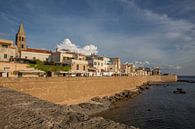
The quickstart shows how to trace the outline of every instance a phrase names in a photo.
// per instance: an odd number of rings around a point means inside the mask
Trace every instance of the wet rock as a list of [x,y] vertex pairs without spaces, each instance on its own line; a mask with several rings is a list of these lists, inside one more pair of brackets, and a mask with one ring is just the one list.
[[186,90],[185,92],[182,88],[178,88],[174,91],[172,92],[175,94],[186,94]]
[[140,86],[139,89],[140,90],[142,91],[146,89],[142,86]]
[[148,86],[146,86],[145,89],[150,89],[150,87]]
[[195,81],[191,80],[178,80],[178,82],[184,82],[191,83],[195,83]]
[[102,99],[99,97],[95,97],[91,99],[92,101],[101,102]]
[[147,109],[147,111],[151,111],[151,109]]

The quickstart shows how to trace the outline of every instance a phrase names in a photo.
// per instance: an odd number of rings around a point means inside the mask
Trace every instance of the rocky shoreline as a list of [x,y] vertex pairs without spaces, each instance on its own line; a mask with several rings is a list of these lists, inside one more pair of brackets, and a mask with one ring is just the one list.
[[178,82],[182,82],[191,83],[195,83],[195,81],[191,80],[180,80],[182,79],[178,80]]
[[[125,90],[121,92],[115,94],[111,96],[97,97],[92,98],[90,101],[83,103],[73,105],[65,106],[65,109],[68,111],[77,112],[85,114],[90,116],[94,116],[94,115],[106,110],[111,109],[116,107],[118,103],[122,103],[120,102],[125,101],[137,96],[138,95],[142,93],[142,91],[147,90],[150,88],[151,84],[150,83],[146,83],[141,86],[137,86],[137,88],[133,90]],[[159,85],[161,85],[160,83]]]
[[[138,129],[135,127],[129,126],[99,117],[94,115],[104,111],[116,107],[117,103],[128,100],[138,95],[143,91],[149,89],[152,84],[151,83],[147,83],[139,86],[134,90],[125,90],[119,93],[117,93],[111,96],[97,97],[92,98],[89,102],[82,103],[74,105],[59,105],[48,102],[23,93],[12,90],[4,87],[0,87],[0,115],[2,116],[0,119],[0,128],[5,129],[9,129],[16,128],[18,129],[23,128],[27,128],[29,129],[34,128],[38,128],[45,129],[43,128],[56,129],[92,129],[90,128],[97,129],[101,128],[110,129],[116,128],[119,129]],[[161,85],[163,84],[158,84]]]
[[91,109],[92,111],[92,106],[90,109],[86,109],[91,106],[93,105],[91,105],[79,104],[80,109],[74,105],[70,106],[64,106],[51,103],[23,93],[15,91],[11,89],[3,87],[0,87],[0,128],[3,129],[59,129],[101,129],[99,128],[106,129],[136,129],[136,128],[132,126],[128,126],[124,124],[118,123],[111,120],[108,120],[101,117],[90,117],[86,112]]

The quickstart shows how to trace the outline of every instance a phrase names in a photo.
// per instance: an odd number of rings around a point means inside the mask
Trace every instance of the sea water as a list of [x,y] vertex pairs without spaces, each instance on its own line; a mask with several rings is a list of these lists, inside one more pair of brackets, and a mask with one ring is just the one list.
[[[141,129],[195,129],[195,83],[175,82],[176,83],[171,83],[167,86],[152,86],[149,90],[145,91],[141,94],[138,96],[134,98],[124,102],[117,108],[103,112],[98,115],[105,118],[113,120],[117,122],[123,123],[131,126],[132,125]],[[186,90],[186,94],[174,94],[173,91],[177,89],[175,88],[182,88],[185,92]],[[190,76],[188,77],[186,76],[181,78],[181,79],[190,80],[194,80],[195,82],[195,77]]]

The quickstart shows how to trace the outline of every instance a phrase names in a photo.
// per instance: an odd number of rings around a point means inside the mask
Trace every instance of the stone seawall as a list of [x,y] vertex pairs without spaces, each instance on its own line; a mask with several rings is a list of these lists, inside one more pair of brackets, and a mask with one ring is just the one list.
[[99,96],[109,96],[121,91],[126,90],[124,89],[131,90],[136,89],[136,87],[141,85],[149,81],[156,82],[164,82],[177,81],[177,76],[171,75],[167,76],[154,76],[120,77],[85,77],[69,78],[65,77],[47,78],[0,78],[0,85],[6,87],[8,87],[12,89],[26,93],[44,100],[59,104],[71,104],[84,102],[89,100],[94,97]]

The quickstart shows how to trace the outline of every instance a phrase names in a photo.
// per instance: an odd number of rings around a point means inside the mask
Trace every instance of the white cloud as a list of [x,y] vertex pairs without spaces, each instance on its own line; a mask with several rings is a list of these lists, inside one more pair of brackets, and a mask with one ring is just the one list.
[[137,67],[149,67],[154,66],[148,61],[135,61],[131,63],[133,64]]
[[57,45],[57,49],[60,51],[68,50],[72,52],[80,53],[86,55],[97,54],[98,50],[97,52],[97,47],[91,44],[89,45],[84,46],[83,48],[79,48],[76,44],[72,43],[69,39],[64,39],[61,43]]

